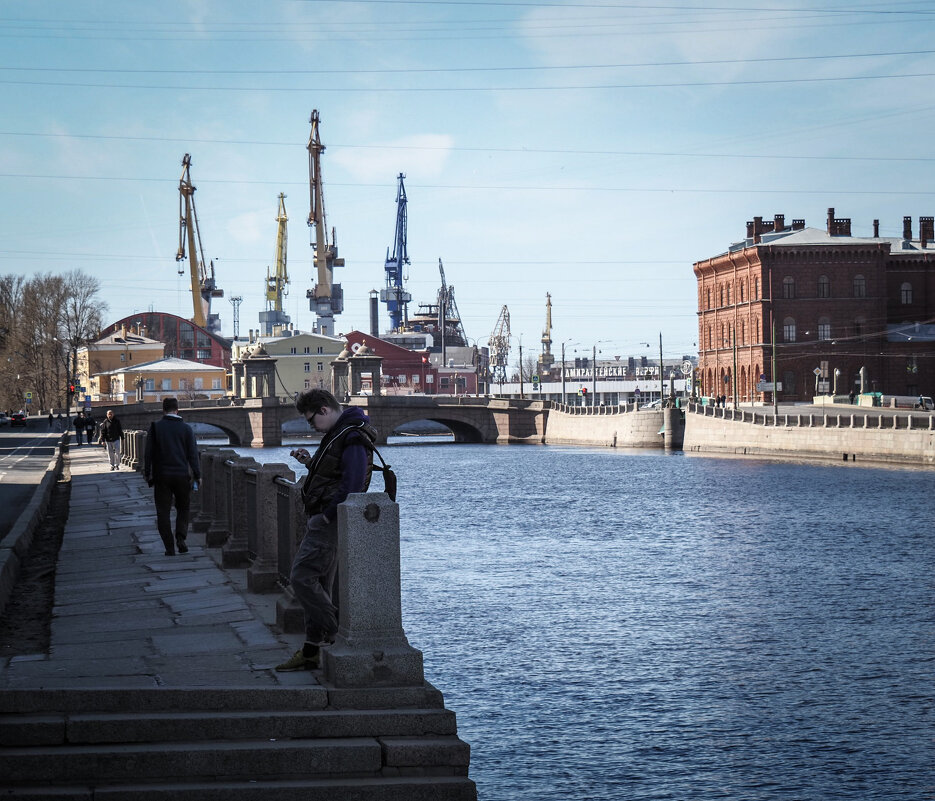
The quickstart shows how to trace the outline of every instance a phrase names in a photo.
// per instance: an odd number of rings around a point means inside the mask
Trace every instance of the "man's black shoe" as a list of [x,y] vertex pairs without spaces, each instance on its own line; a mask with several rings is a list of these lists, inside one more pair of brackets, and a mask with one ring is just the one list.
[[185,540],[177,540],[177,549],[180,554],[188,553],[189,550],[186,544]]

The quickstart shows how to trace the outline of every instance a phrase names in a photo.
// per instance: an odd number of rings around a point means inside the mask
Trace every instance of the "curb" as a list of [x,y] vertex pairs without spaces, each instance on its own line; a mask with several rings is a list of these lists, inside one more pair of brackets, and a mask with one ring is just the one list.
[[35,531],[42,521],[48,508],[53,488],[61,476],[64,459],[63,443],[60,439],[57,456],[49,462],[45,475],[37,487],[31,499],[10,530],[0,541],[0,614],[2,614],[18,578],[23,557],[29,551]]

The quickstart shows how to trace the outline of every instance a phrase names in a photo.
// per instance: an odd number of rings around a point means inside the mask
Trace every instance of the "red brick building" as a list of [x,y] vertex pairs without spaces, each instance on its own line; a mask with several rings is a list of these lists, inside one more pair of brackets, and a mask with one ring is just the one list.
[[897,395],[935,395],[935,219],[921,216],[917,238],[913,236],[912,218],[904,218],[902,238],[880,238],[878,220],[867,237],[852,236],[850,218],[837,218],[829,208],[825,230],[806,227],[804,219],[787,226],[782,214],[767,222],[758,217],[747,223],[746,238],[717,256],[694,263],[698,291],[700,394],[727,395],[730,400],[771,402],[772,394],[764,390],[773,380],[772,358],[775,351],[776,379],[782,385],[778,397],[782,401],[808,400],[817,392],[843,395],[860,390],[860,369],[864,368],[865,390]]
[[197,325],[191,321],[170,313],[158,312],[144,312],[133,314],[114,323],[112,328],[119,329],[123,327],[165,344],[165,357],[183,359],[226,368],[229,372],[231,368],[231,342],[223,337]]

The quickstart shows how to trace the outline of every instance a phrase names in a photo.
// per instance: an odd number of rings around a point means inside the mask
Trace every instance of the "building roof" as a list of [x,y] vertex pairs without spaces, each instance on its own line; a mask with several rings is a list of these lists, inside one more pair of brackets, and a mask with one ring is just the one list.
[[170,372],[208,372],[212,371],[225,372],[223,367],[177,358],[167,358],[139,364],[123,366],[113,370],[103,372],[96,375],[111,375],[129,372],[133,373],[144,371],[149,373]]
[[119,345],[124,346],[153,345],[162,347],[165,343],[128,331],[118,329],[100,338],[93,343],[94,346]]
[[731,244],[728,252],[734,252],[748,247],[761,246],[822,246],[873,245],[890,244],[890,254],[935,253],[935,242],[930,241],[923,250],[920,239],[908,240],[898,237],[861,237],[829,234],[825,229],[807,227],[799,230],[786,229],[778,232],[765,232],[760,234],[760,242],[755,245],[752,236]]

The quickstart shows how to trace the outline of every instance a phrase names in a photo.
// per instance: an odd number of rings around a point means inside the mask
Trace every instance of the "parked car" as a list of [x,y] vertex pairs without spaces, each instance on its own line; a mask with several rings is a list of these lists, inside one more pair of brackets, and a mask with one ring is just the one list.
[[12,416],[10,422],[10,426],[18,426],[25,427],[27,426],[27,422],[25,413],[21,412],[15,412]]
[[7,426],[10,422],[9,418],[6,413],[0,411],[0,426]]
[[661,399],[656,399],[656,400],[642,404],[640,407],[641,410],[653,410],[662,408],[663,404]]

